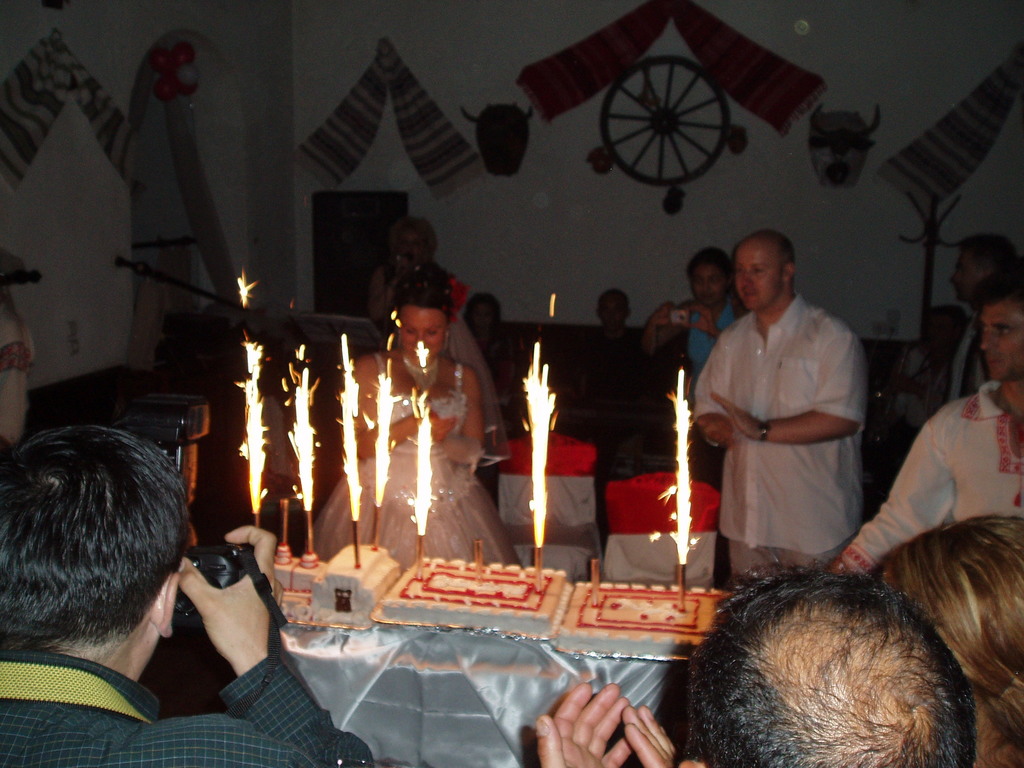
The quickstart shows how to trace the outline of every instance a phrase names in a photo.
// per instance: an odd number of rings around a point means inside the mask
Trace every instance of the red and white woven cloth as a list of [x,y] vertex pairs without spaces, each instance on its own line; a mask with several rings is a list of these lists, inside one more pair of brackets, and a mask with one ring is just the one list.
[[522,70],[517,80],[546,121],[582,103],[606,87],[639,58],[662,33],[670,18],[698,61],[711,77],[737,102],[785,135],[796,120],[810,110],[827,88],[820,76],[802,69],[758,45],[689,0],[650,0],[641,6],[583,40],[547,58],[529,65]]
[[942,200],[957,190],[977,168],[991,149],[1007,118],[1015,98],[1024,86],[1024,43],[1019,43],[1006,61],[949,112],[923,134],[883,163],[878,172],[879,176],[926,207],[932,198]]

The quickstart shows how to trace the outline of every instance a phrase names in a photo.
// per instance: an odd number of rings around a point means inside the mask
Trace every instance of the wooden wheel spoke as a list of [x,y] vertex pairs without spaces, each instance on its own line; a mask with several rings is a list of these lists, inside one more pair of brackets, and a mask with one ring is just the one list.
[[617,146],[638,136],[646,132],[651,131],[653,136],[653,133],[649,125],[648,125],[616,138],[611,141],[612,146]]

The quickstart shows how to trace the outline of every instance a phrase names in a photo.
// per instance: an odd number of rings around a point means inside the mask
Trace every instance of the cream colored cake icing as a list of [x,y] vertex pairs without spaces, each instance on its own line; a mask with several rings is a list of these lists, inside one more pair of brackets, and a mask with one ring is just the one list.
[[377,548],[364,544],[359,547],[360,563],[357,569],[355,562],[355,551],[352,545],[346,546],[328,562],[324,575],[313,584],[312,604],[313,618],[318,623],[341,624],[351,626],[369,626],[371,612],[378,601],[400,576],[399,565],[384,548]]
[[282,587],[280,606],[286,618],[290,621],[310,621],[313,617],[312,600],[314,585],[326,572],[327,564],[319,561],[313,568],[303,567],[300,558],[290,557],[284,562],[275,562],[275,577]]
[[724,593],[697,589],[687,590],[681,611],[678,589],[671,587],[602,583],[599,587],[596,601],[592,599],[592,585],[588,582],[576,583],[570,603],[556,640],[558,649],[570,651],[591,651],[628,656],[671,657],[686,653],[699,643],[713,623],[717,605]]
[[383,622],[474,628],[538,637],[552,637],[561,620],[572,592],[564,571],[543,569],[539,591],[534,570],[495,564],[482,567],[479,576],[474,564],[456,560],[433,559],[424,562],[421,579],[416,566],[409,568],[379,603],[372,617]]

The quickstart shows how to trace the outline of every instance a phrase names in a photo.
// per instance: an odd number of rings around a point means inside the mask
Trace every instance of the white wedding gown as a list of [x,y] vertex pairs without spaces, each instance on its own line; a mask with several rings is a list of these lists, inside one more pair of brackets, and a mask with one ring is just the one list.
[[[518,559],[506,529],[490,496],[475,477],[472,464],[453,461],[443,442],[431,448],[432,499],[424,540],[424,556],[472,561],[474,539],[482,539],[485,563],[518,564]],[[417,474],[417,447],[411,439],[396,445],[391,454],[387,483],[381,509],[379,543],[404,569],[412,565],[416,556],[417,530],[413,515]],[[314,548],[322,560],[328,559],[353,541],[348,481],[343,476],[320,512],[314,526]],[[361,491],[359,536],[362,543],[372,543],[374,522],[375,459],[359,461]],[[466,414],[467,398],[462,389],[463,366],[456,365],[456,389],[446,396],[429,400],[430,410],[441,418],[457,417],[453,435],[457,441]],[[394,401],[392,424],[412,415],[414,408],[408,394]]]

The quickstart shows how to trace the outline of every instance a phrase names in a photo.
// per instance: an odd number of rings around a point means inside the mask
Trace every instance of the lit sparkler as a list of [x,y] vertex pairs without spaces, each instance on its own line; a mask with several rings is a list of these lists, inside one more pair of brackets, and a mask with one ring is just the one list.
[[248,377],[245,381],[239,383],[245,394],[245,418],[246,430],[245,439],[240,448],[240,452],[249,465],[249,491],[251,508],[255,526],[260,527],[260,506],[266,491],[261,488],[263,471],[265,463],[266,428],[262,422],[263,401],[259,391],[259,378],[261,374],[263,346],[246,338],[243,344],[246,354]]
[[555,395],[548,389],[548,365],[540,366],[540,341],[535,343],[533,360],[526,379],[524,381],[530,423],[529,428],[532,440],[532,472],[533,494],[532,507],[534,520],[535,562],[537,589],[541,584],[542,561],[547,507],[547,495],[545,471],[547,461],[548,441],[554,411]]
[[359,526],[361,491],[359,479],[355,422],[359,415],[359,388],[354,376],[353,364],[349,354],[348,339],[344,333],[341,338],[341,353],[343,369],[344,388],[340,394],[344,456],[344,469],[349,490],[354,553],[354,562],[356,569],[361,567],[359,548]]
[[[314,549],[312,513],[314,496],[313,483],[313,476],[315,433],[310,422],[309,411],[318,381],[309,386],[309,368],[304,366],[301,371],[297,370],[293,362],[290,366],[291,379],[295,385],[294,397],[295,417],[294,427],[289,437],[297,458],[299,467],[300,494],[307,521],[307,541],[301,563],[303,567],[314,568],[319,561]],[[296,353],[296,360],[304,361],[305,346],[301,344]]]
[[389,473],[390,457],[390,427],[394,403],[392,396],[392,382],[390,374],[390,358],[385,371],[378,373],[377,419],[378,434],[375,443],[375,508],[373,542],[375,549],[378,545],[381,510]]
[[690,482],[687,459],[687,450],[689,434],[690,413],[686,399],[684,370],[680,368],[678,375],[675,403],[677,438],[677,477],[675,490],[677,531],[672,536],[676,543],[678,559],[677,566],[677,579],[679,591],[679,609],[684,610],[685,588],[685,566],[689,549],[690,509]]
[[427,523],[431,504],[432,472],[430,456],[431,452],[431,427],[429,415],[430,411],[425,393],[417,398],[414,390],[413,400],[419,419],[417,434],[417,478],[414,514],[417,530],[417,561],[418,577],[422,579],[423,560],[424,556],[423,547]]

